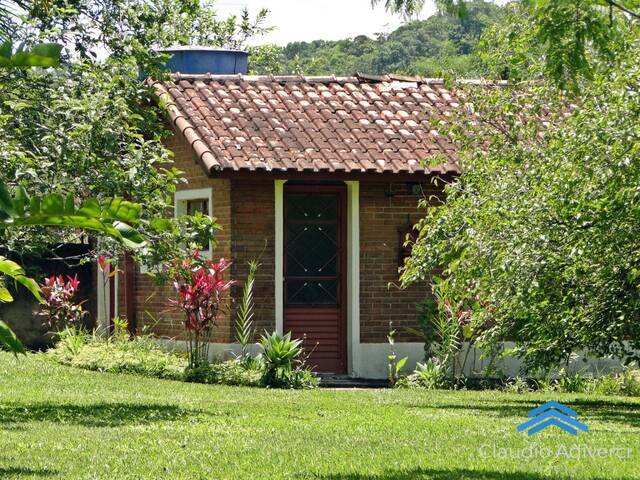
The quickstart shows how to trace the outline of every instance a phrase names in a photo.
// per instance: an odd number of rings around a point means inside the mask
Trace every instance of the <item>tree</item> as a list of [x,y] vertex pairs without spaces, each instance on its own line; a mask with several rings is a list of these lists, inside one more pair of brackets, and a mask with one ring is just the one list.
[[[522,79],[497,88],[465,88],[476,115],[460,114],[446,130],[460,145],[461,176],[445,186],[446,203],[430,210],[418,226],[420,234],[402,276],[403,285],[430,278],[435,268],[444,267],[443,283],[455,300],[473,306],[473,328],[482,346],[495,351],[508,339],[517,342],[512,353],[524,359],[526,368],[551,368],[585,350],[598,355],[613,355],[628,361],[637,360],[640,341],[640,244],[637,229],[640,213],[640,131],[636,128],[640,121],[640,31],[634,24],[620,18],[612,24],[611,42],[607,46],[615,60],[603,61],[599,51],[590,49],[585,61],[590,67],[590,78],[565,77],[581,87],[569,97],[555,74],[546,67],[546,48],[528,50],[522,39],[536,39],[538,26],[523,30],[525,37],[506,37],[496,44],[508,46],[521,59]],[[488,54],[504,61],[504,50]],[[538,81],[527,81],[534,74]],[[563,76],[575,70],[566,69]]]
[[425,20],[408,22],[389,34],[380,34],[373,38],[362,35],[349,39],[334,41],[292,42],[283,48],[280,56],[282,64],[279,70],[288,73],[303,73],[311,75],[351,75],[357,72],[380,74],[392,73],[433,77],[452,74],[465,77],[475,77],[484,75],[484,68],[475,52],[476,45],[482,32],[496,22],[502,15],[503,8],[489,2],[479,0],[468,3],[467,13],[463,18],[446,14],[436,14]]
[[[576,88],[578,80],[582,77],[591,78],[596,64],[612,60],[616,49],[611,46],[619,40],[619,31],[615,24],[622,22],[632,22],[640,20],[640,3],[636,0],[520,0],[518,3],[528,15],[533,23],[533,35],[537,41],[545,50],[545,74],[562,87]],[[389,11],[410,17],[421,9],[425,2],[418,0],[385,0],[385,6]],[[462,18],[466,16],[469,3],[467,0],[434,0],[440,11],[454,13]],[[373,5],[379,4],[381,0],[372,0]]]
[[[139,1],[111,0],[103,2],[80,0],[71,9],[65,4],[52,3],[47,9],[34,11],[28,22],[14,26],[16,42],[31,45],[37,42],[64,44],[61,65],[54,70],[34,69],[11,69],[0,71],[3,88],[0,94],[0,177],[12,186],[26,186],[35,194],[57,193],[72,194],[78,199],[93,198],[100,200],[126,195],[128,200],[142,204],[145,222],[140,227],[152,241],[136,254],[141,259],[153,264],[163,257],[177,253],[192,239],[204,233],[210,236],[216,231],[216,223],[205,217],[170,223],[149,220],[163,216],[172,201],[171,194],[182,180],[180,172],[172,166],[172,154],[162,142],[169,133],[165,123],[165,113],[152,88],[139,80],[140,69],[161,79],[163,75],[159,68],[166,57],[157,53],[154,49],[176,43],[198,43],[213,46],[240,47],[252,36],[264,31],[264,10],[253,20],[245,13],[239,17],[219,19],[210,3],[201,4],[194,0],[169,0]],[[79,231],[56,229],[43,230],[31,226],[3,232],[3,244],[15,251],[37,253],[47,249],[50,244],[77,240]],[[107,237],[97,237],[95,252],[116,255],[120,246]]]

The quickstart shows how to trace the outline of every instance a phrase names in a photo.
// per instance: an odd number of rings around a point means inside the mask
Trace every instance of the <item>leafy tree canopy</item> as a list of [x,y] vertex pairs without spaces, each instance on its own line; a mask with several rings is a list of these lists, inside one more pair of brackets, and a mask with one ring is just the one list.
[[[252,69],[262,73],[302,73],[312,75],[332,74],[349,75],[359,72],[376,74],[393,73],[435,77],[451,72],[464,77],[481,76],[484,69],[474,50],[481,33],[490,25],[494,24],[501,15],[501,8],[490,2],[476,0],[468,4],[466,16],[461,17],[442,12],[422,21],[409,22],[389,34],[380,34],[374,39],[363,35],[350,39],[335,41],[291,42],[284,48],[269,46],[272,59],[263,65],[260,58],[251,58]],[[279,59],[275,63],[273,57]]]
[[[153,90],[140,79],[139,72],[144,71],[159,77],[163,74],[158,69],[165,58],[154,49],[175,44],[200,44],[209,46],[242,47],[247,39],[264,31],[265,10],[252,20],[246,12],[239,17],[220,19],[211,3],[201,3],[196,0],[108,0],[104,2],[52,0],[43,8],[30,8],[26,2],[20,4],[28,14],[19,18],[8,16],[14,45],[55,44],[63,47],[61,64],[55,69],[29,68],[0,70],[0,177],[11,187],[24,187],[36,195],[57,194],[78,199],[93,198],[102,201],[119,195],[141,205],[144,219],[140,228],[152,241],[137,254],[153,262],[173,254],[203,233],[210,235],[216,230],[215,223],[204,218],[186,219],[172,224],[149,220],[164,216],[177,184],[182,181],[181,173],[172,164],[172,154],[162,143],[169,131],[165,124],[165,113],[159,106]],[[53,229],[25,226],[2,232],[2,244],[15,251],[36,253],[54,243],[76,240],[83,230]],[[114,255],[119,245],[101,236],[97,250]],[[18,55],[9,48],[0,52],[0,62]]]
[[[560,74],[549,66],[548,45],[536,45],[541,25],[528,21],[535,12],[517,7],[484,41],[487,49],[483,54],[498,70],[508,67],[513,80],[499,88],[465,89],[476,116],[462,115],[441,128],[459,143],[462,175],[446,186],[446,203],[430,210],[418,226],[420,235],[401,278],[405,286],[421,279],[432,279],[434,269],[444,268],[444,281],[436,281],[435,288],[445,288],[448,294],[474,311],[473,327],[483,346],[498,350],[505,339],[517,342],[513,352],[524,359],[527,368],[551,368],[585,350],[601,355],[611,354],[629,360],[637,359],[640,341],[640,237],[636,234],[640,218],[640,65],[640,28],[629,14],[614,9],[612,18],[600,18],[611,29],[605,55],[591,43],[585,51],[584,64],[578,71],[571,64]],[[558,38],[571,37],[571,32],[558,32]]]

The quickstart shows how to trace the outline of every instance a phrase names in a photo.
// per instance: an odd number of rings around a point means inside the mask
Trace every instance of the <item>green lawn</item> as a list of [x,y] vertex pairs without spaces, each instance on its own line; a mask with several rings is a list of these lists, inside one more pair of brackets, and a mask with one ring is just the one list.
[[[102,374],[49,364],[32,356],[17,360],[0,353],[0,478],[45,478],[256,479],[261,478],[366,479],[523,479],[527,480],[583,478],[616,479],[640,478],[640,399],[594,397],[577,395],[554,395],[556,399],[572,406],[592,429],[576,438],[553,428],[529,438],[514,431],[529,409],[551,398],[546,394],[519,395],[490,392],[359,390],[272,391],[257,389],[186,384],[125,375]],[[532,445],[557,449],[559,445],[585,444],[591,447],[631,448],[631,459],[591,458],[578,461],[566,458],[506,459],[481,458],[479,448],[486,444],[517,449]]]

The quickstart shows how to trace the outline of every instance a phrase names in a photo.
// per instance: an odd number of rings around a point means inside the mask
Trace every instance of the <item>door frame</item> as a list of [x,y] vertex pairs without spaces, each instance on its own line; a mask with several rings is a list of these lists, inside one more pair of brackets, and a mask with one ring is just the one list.
[[[297,308],[289,306],[286,301],[286,271],[288,235],[288,229],[286,223],[287,198],[289,193],[298,194],[316,193],[321,194],[334,194],[339,198],[338,219],[337,225],[338,231],[339,252],[338,261],[338,297],[339,303],[338,307],[339,331],[339,360],[342,367],[338,373],[345,374],[350,371],[348,352],[348,329],[347,325],[348,313],[348,299],[347,292],[349,279],[348,272],[348,227],[347,184],[330,184],[326,185],[314,183],[304,184],[291,184],[287,182],[283,186],[282,220],[283,234],[283,248],[281,262],[283,284],[281,292],[282,312],[282,332],[287,332],[285,311],[289,308]],[[301,306],[301,308],[314,308]],[[321,309],[321,304],[316,308]]]

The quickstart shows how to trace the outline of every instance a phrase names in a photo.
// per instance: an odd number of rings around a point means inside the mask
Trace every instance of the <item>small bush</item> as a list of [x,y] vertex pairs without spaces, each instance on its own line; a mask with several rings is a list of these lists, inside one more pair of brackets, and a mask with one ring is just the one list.
[[414,372],[399,382],[398,386],[405,387],[411,387],[431,389],[440,389],[445,388],[449,385],[446,376],[446,368],[433,359],[429,359],[424,363],[418,363]]
[[607,375],[596,379],[593,391],[598,394],[607,395],[620,395],[621,391],[621,386],[620,381],[617,375]]
[[509,378],[504,385],[503,390],[509,393],[516,393],[521,394],[531,392],[532,389],[527,381],[527,379],[520,376],[513,378]]
[[262,336],[260,343],[264,351],[262,355],[264,366],[261,382],[263,386],[274,388],[314,388],[318,383],[317,377],[306,367],[302,346],[302,341],[297,339],[292,340],[290,332],[283,335],[276,332]]
[[568,374],[564,368],[560,370],[560,375],[556,386],[556,390],[562,393],[587,393],[593,384],[593,377],[587,376],[579,371],[573,374]]
[[73,339],[74,350],[69,349],[67,340],[61,341],[53,348],[47,351],[46,355],[59,363],[79,368],[97,371],[115,373],[128,373],[166,379],[183,380],[186,361],[178,356],[162,351],[149,337],[136,337],[130,340],[111,342],[98,339],[85,334],[85,342],[80,346],[77,342],[78,336],[68,337]]
[[232,360],[224,362],[216,363],[205,365],[195,368],[188,368],[185,372],[184,379],[188,382],[210,384],[220,384],[240,386],[260,386],[263,373],[261,368],[247,368],[238,360]]

